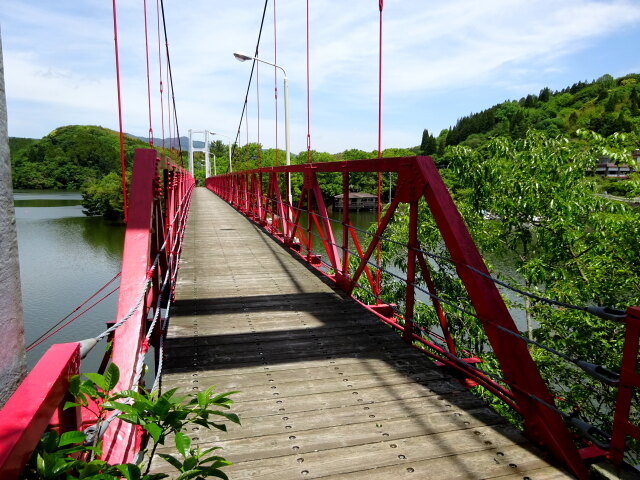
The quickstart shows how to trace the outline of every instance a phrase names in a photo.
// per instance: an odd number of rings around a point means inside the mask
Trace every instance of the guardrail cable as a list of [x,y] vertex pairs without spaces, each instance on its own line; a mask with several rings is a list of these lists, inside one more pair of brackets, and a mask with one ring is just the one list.
[[121,275],[121,272],[119,272],[104,285],[90,296],[81,304],[76,307],[68,314],[57,322],[35,340],[28,345],[25,350],[28,352],[54,335],[93,308],[120,288],[116,287],[63,325],[61,327],[61,324],[84,306],[91,300],[96,297],[99,293],[103,291]]

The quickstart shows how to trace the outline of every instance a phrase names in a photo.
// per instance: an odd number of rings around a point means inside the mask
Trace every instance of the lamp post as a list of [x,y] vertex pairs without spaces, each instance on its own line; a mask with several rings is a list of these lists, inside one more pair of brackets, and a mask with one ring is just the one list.
[[[272,66],[281,70],[284,76],[283,82],[284,88],[285,133],[285,139],[286,165],[290,166],[290,135],[289,122],[288,99],[288,80],[285,69],[280,66],[253,56],[252,56],[237,52],[232,55],[239,61],[243,62],[249,60],[254,60]],[[290,175],[287,171],[287,199],[290,205],[292,203],[291,192],[291,184]]]
[[[227,135],[216,132],[210,131],[208,132],[212,135],[215,135],[225,137],[228,139],[228,148],[229,156],[228,161],[229,173],[233,172],[232,171],[231,150],[231,137]],[[214,173],[215,171],[215,162],[214,164]],[[214,163],[215,161],[215,156],[214,158]]]

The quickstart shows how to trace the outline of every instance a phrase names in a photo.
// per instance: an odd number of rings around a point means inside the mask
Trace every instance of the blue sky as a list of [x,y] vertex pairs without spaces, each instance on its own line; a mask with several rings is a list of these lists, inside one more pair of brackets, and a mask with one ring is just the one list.
[[[640,0],[461,0],[384,1],[383,148],[416,146],[425,127],[435,134],[461,117],[507,99],[518,99],[546,87],[559,89],[580,80],[592,80],[606,73],[617,76],[640,71]],[[101,0],[4,0],[0,15],[10,136],[40,137],[60,125],[91,124],[117,129],[117,120],[111,3]],[[263,4],[263,0],[164,0],[181,134],[206,128],[235,136],[251,64],[236,62],[233,51],[254,52]],[[311,148],[334,153],[351,147],[371,151],[377,146],[377,81],[378,1],[310,1]],[[142,1],[118,0],[118,11],[125,132],[145,136],[149,130]],[[307,127],[305,53],[305,2],[301,0],[277,0],[278,62],[287,70],[290,86],[292,152],[305,151]],[[274,146],[274,89],[273,68],[260,67],[260,141],[266,147]],[[155,0],[147,0],[151,63],[152,123],[155,136],[161,136]],[[270,0],[259,56],[273,61],[273,4]],[[249,141],[257,141],[257,92],[253,88],[249,106]],[[282,103],[279,107],[279,146],[284,146]],[[283,89],[278,76],[281,102]]]

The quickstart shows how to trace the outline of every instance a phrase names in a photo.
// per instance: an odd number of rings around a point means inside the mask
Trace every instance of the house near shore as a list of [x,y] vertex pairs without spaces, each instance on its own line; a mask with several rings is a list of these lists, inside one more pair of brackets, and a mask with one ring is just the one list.
[[619,165],[615,163],[611,162],[610,158],[606,156],[602,156],[597,159],[597,163],[594,171],[596,175],[609,178],[613,178],[626,179],[631,172],[634,171],[629,165],[625,164]]
[[[377,196],[375,195],[363,192],[350,192],[348,195],[348,210],[360,211],[361,210],[373,210],[377,208]],[[344,206],[344,197],[343,193],[338,195],[334,196],[334,209],[339,210],[343,210]]]

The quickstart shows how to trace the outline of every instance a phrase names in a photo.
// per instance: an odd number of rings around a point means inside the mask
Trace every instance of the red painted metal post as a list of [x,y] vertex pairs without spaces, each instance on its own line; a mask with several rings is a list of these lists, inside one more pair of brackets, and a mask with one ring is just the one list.
[[315,174],[313,174],[313,180],[312,189],[320,218],[320,222],[323,228],[323,235],[326,240],[325,248],[329,261],[332,266],[335,275],[339,275],[339,256],[335,240],[322,194]]
[[627,310],[625,339],[624,344],[620,375],[620,381],[617,395],[610,450],[610,459],[616,466],[621,466],[623,461],[626,440],[629,435],[640,442],[640,428],[629,421],[631,406],[635,391],[640,388],[640,376],[638,372],[638,358],[640,335],[640,307],[632,307]]
[[410,203],[409,228],[409,235],[407,243],[407,262],[406,285],[404,324],[403,338],[405,342],[411,344],[413,340],[414,320],[415,287],[414,286],[415,282],[416,250],[419,246],[417,235],[418,201],[415,200]]
[[303,188],[306,193],[307,217],[307,255],[306,260],[310,263],[312,262],[313,250],[312,220],[313,202],[312,187],[314,176],[313,170],[305,170]]
[[342,188],[343,200],[342,223],[342,275],[343,277],[341,281],[342,282],[349,277],[349,253],[348,249],[349,243],[349,211],[348,207],[349,197],[349,174],[346,162],[344,162],[342,166],[343,167],[342,174]]
[[[18,478],[55,412],[59,410],[67,395],[69,380],[72,375],[78,374],[80,362],[79,343],[54,344],[43,356],[0,411],[0,479],[9,480]],[[78,429],[80,425],[77,409],[70,409],[60,420],[60,426],[64,431]],[[74,426],[73,419],[79,421]]]
[[392,217],[399,203],[398,199],[394,199],[388,209],[384,217],[380,223],[372,240],[366,252],[362,258],[355,272],[352,277],[350,288],[345,292],[351,294],[356,283],[367,265],[367,263],[380,240],[380,237],[386,228]]
[[[145,286],[150,261],[151,223],[154,195],[153,183],[157,174],[156,163],[157,151],[149,149],[137,149],[135,153],[131,186],[131,200],[129,210],[129,219],[125,235],[119,298],[116,319],[121,320],[133,309],[133,314],[127,322],[117,329],[114,335],[112,361],[120,370],[120,379],[114,390],[118,391],[131,389],[145,331],[145,305],[141,304],[136,308],[136,303]],[[115,419],[109,426],[103,440],[103,459],[112,464],[131,462],[137,450],[139,439],[132,425]]]
[[455,343],[450,333],[445,316],[439,301],[437,298],[437,292],[430,275],[427,263],[422,252],[417,252],[417,257],[421,271],[429,292],[432,296],[431,298],[432,304],[439,320],[440,326],[450,354],[456,355]]

